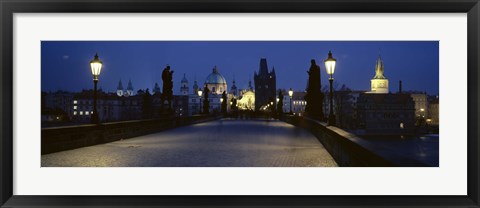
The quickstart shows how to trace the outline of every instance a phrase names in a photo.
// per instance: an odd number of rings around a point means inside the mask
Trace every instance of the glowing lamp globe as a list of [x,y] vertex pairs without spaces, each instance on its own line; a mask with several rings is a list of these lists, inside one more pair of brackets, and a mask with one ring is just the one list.
[[336,64],[336,59],[333,58],[332,55],[331,51],[329,51],[328,56],[328,58],[324,61],[326,69],[327,74],[329,75],[333,75],[335,70]]
[[98,55],[97,53],[94,57],[94,58],[90,63],[92,74],[94,78],[94,80],[98,80],[98,76],[100,75],[102,67],[102,63],[99,59]]

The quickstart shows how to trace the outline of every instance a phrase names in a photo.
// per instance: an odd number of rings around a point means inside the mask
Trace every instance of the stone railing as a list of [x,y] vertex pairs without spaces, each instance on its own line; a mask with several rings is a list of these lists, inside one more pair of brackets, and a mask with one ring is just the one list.
[[306,129],[316,136],[335,160],[339,166],[356,167],[384,167],[395,166],[393,163],[387,160],[370,150],[369,144],[358,137],[337,127],[332,126],[328,126],[324,123],[305,117],[284,115],[280,119],[293,125]]
[[92,124],[76,126],[61,127],[43,128],[41,131],[41,154],[45,154],[67,150],[115,141],[153,133],[181,126],[213,120],[219,118],[212,116],[192,116],[188,117],[184,117],[157,119],[128,121],[105,123],[97,125]]

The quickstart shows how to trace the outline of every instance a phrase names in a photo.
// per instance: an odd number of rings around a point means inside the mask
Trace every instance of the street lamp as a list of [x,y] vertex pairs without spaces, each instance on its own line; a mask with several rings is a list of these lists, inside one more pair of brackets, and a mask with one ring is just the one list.
[[93,77],[94,87],[94,101],[93,112],[91,116],[91,122],[97,124],[99,123],[99,121],[97,109],[97,88],[98,78],[101,72],[102,64],[98,57],[98,54],[95,54],[94,59],[91,61],[90,62],[91,69]]
[[220,110],[222,113],[226,113],[224,112],[223,111],[223,102],[224,100],[222,96],[220,99]]
[[290,90],[289,89],[288,94],[290,98],[290,114],[293,114],[292,107],[292,103],[293,91],[291,87]]
[[336,59],[333,58],[332,55],[331,51],[329,51],[328,56],[328,58],[324,61],[326,69],[327,74],[330,75],[329,81],[330,85],[330,101],[329,105],[330,107],[328,123],[330,125],[335,125],[335,118],[333,114],[333,87],[332,89],[333,81],[333,76],[335,69],[336,63]]
[[201,108],[202,102],[202,94],[203,94],[202,90],[198,90],[197,93],[199,97],[200,100],[199,104],[200,102],[199,109],[199,113],[201,113],[202,107]]

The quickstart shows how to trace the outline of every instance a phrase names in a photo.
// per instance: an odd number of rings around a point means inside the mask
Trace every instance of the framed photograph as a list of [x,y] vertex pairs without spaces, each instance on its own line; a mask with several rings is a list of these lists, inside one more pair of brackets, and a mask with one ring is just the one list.
[[0,207],[142,207],[343,207],[382,206],[413,207],[424,206],[479,207],[478,139],[479,47],[479,0],[458,1],[448,0],[402,2],[394,1],[289,1],[271,0],[250,2],[240,1],[73,1],[1,1],[2,20],[1,29],[1,154]]

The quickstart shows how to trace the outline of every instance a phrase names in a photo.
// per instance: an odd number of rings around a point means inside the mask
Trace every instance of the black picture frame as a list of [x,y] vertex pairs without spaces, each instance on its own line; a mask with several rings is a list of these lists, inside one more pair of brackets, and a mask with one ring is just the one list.
[[[370,207],[374,206],[387,207],[479,207],[479,130],[478,126],[479,76],[479,35],[480,5],[478,0],[415,0],[409,1],[387,0],[382,1],[374,0],[303,0],[299,1],[293,0],[184,0],[90,0],[86,1],[74,0],[0,0],[1,19],[1,50],[0,61],[1,65],[0,104],[1,124],[0,131],[1,135],[0,150],[1,159],[0,170],[0,207],[159,207],[317,207]],[[260,12],[273,13],[285,12],[290,13],[316,13],[320,12],[339,13],[415,13],[419,12],[430,13],[467,13],[468,23],[468,162],[468,194],[464,196],[282,196],[35,196],[13,195],[13,152],[12,148],[13,140],[13,57],[13,14],[18,13],[88,13],[158,13],[190,13],[207,12],[256,13]]]

